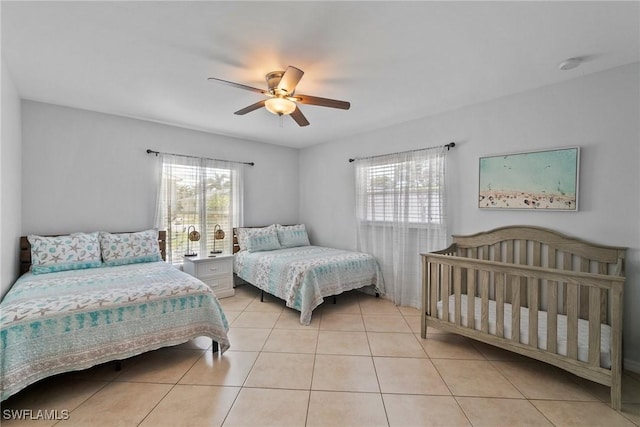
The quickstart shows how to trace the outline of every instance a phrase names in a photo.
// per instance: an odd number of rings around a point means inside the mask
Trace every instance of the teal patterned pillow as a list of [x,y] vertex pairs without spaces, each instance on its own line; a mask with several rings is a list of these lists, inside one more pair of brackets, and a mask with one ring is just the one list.
[[113,234],[104,232],[100,232],[100,245],[105,266],[115,266],[129,264],[162,261],[158,243],[158,234],[157,230],[147,230],[142,232]]
[[252,235],[248,236],[246,241],[247,247],[247,251],[252,252],[264,251],[268,251],[282,248],[281,247],[277,234],[274,230],[269,233]]
[[50,273],[60,271],[82,269],[100,267],[102,263],[100,256],[100,246],[98,240],[98,232],[92,233],[75,233],[68,235],[53,237],[48,237],[36,235],[28,235],[27,238],[31,246],[31,273],[38,274]]
[[300,225],[286,226],[278,225],[277,232],[278,236],[281,246],[286,248],[291,247],[306,246],[310,245],[310,243],[306,229],[305,224],[298,224]]
[[247,250],[247,242],[249,237],[258,236],[268,235],[276,232],[276,224],[271,225],[266,227],[252,227],[248,228],[242,227],[243,228],[238,228],[236,232],[238,245],[241,251]]

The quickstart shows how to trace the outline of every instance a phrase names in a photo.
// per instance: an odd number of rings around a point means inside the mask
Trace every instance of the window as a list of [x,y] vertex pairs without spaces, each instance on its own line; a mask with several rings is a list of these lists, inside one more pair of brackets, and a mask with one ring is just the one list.
[[362,198],[359,211],[359,219],[365,221],[395,221],[399,220],[406,223],[423,224],[441,224],[444,220],[443,192],[440,190],[444,183],[444,174],[442,173],[441,162],[437,156],[430,158],[406,159],[389,161],[381,160],[360,167],[358,183],[361,187],[360,196]]
[[[182,264],[182,258],[188,249],[199,254],[206,254],[215,249],[231,253],[232,241],[232,228],[240,225],[240,218],[242,213],[241,166],[233,163],[163,154],[160,190],[157,209],[157,227],[167,230],[167,260],[175,264]],[[214,240],[214,229],[218,224],[225,233],[223,240]],[[194,230],[200,233],[200,241],[188,241],[189,232]]]
[[445,152],[442,148],[423,150],[359,159],[356,164],[356,175],[357,249],[375,256],[379,263],[383,274],[386,293],[398,305],[421,307],[420,258],[418,254],[444,248],[447,240],[445,190]]

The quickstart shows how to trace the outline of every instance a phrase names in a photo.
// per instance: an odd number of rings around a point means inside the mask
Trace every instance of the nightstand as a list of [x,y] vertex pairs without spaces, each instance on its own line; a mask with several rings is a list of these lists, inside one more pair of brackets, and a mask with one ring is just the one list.
[[199,279],[208,285],[215,293],[218,298],[223,298],[232,296],[236,293],[233,287],[233,255],[225,254],[219,254],[214,257],[203,256],[183,257],[184,262],[183,268],[185,272]]

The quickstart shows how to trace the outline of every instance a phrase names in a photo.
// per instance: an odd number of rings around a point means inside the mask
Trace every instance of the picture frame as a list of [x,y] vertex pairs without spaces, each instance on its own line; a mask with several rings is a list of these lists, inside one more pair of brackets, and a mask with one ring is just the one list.
[[479,158],[479,176],[478,209],[495,209],[557,211],[578,211],[580,148],[576,147],[564,148],[552,149],[495,155]]

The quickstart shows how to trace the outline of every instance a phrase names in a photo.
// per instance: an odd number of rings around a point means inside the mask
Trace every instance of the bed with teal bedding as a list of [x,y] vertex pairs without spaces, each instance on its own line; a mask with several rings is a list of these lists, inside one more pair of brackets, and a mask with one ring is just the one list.
[[300,321],[304,326],[310,324],[313,309],[320,305],[326,297],[337,295],[346,291],[366,287],[379,294],[384,294],[383,278],[378,263],[373,256],[363,253],[323,247],[306,245],[295,247],[257,251],[243,250],[235,253],[234,270],[237,276],[262,290],[285,301],[287,306],[301,312]]
[[210,337],[223,353],[230,345],[227,336],[228,324],[214,292],[201,281],[162,261],[36,274],[28,273],[20,277],[0,303],[0,375],[1,401],[39,380],[60,373],[84,369],[106,362],[123,359],[166,346],[176,345],[200,336]]

